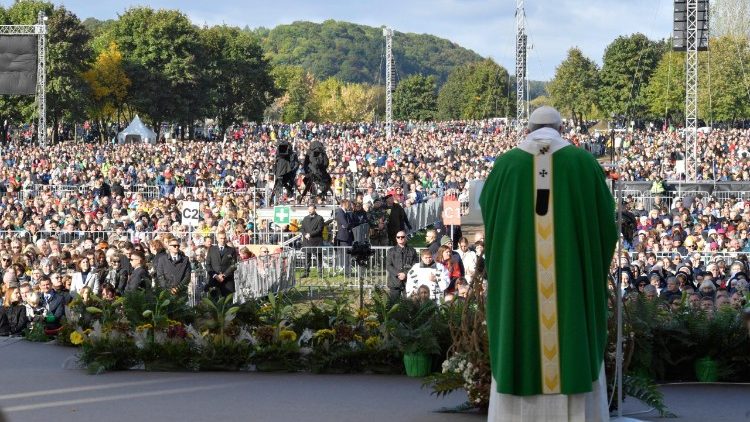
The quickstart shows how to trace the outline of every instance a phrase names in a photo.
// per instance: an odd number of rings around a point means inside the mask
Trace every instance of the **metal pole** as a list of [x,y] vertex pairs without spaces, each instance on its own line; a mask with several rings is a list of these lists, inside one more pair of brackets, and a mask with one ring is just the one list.
[[38,122],[37,134],[40,146],[45,146],[47,142],[46,135],[46,32],[47,34],[46,23],[47,19],[42,11],[39,11],[37,25],[35,25],[34,30],[38,37],[38,50],[37,83]]
[[393,81],[393,67],[392,44],[393,30],[388,27],[383,27],[383,34],[386,39],[386,119],[386,133],[387,139],[390,139],[392,135],[392,127],[393,123],[392,118],[392,103]]
[[528,104],[526,92],[527,88],[527,40],[524,5],[526,0],[516,0],[516,10],[515,14],[516,22],[516,101],[517,106],[516,121],[516,128],[518,132],[522,131],[524,123],[528,118]]

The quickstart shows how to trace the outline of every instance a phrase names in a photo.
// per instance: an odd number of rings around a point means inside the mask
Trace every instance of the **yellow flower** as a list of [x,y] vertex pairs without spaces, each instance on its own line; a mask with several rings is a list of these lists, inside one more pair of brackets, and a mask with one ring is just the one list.
[[365,327],[370,330],[373,330],[378,328],[380,324],[379,323],[378,321],[366,321],[365,323]]
[[357,318],[360,319],[364,320],[365,319],[369,316],[369,311],[366,309],[359,309],[357,312]]
[[279,337],[281,341],[290,342],[294,342],[297,338],[297,336],[295,332],[291,330],[281,330],[279,334]]
[[355,334],[353,337],[354,341],[360,342],[360,344],[363,340],[363,338],[359,335]]
[[82,344],[84,340],[84,336],[79,332],[75,331],[70,333],[70,340],[72,344],[77,345],[78,345]]
[[148,323],[136,327],[136,330],[139,331],[144,331],[153,328],[152,324]]
[[379,338],[375,336],[371,336],[366,339],[365,343],[366,347],[371,348],[375,348],[380,344],[380,340]]
[[314,335],[315,338],[328,338],[326,337],[333,338],[336,334],[335,330],[331,329],[322,329],[315,332]]

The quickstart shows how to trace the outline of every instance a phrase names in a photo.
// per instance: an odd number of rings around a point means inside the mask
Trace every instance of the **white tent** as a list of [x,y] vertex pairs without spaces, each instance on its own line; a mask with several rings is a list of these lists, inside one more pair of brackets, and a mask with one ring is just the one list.
[[117,136],[118,144],[147,142],[154,145],[157,141],[157,137],[156,133],[146,126],[137,115],[136,115],[130,124],[122,131]]

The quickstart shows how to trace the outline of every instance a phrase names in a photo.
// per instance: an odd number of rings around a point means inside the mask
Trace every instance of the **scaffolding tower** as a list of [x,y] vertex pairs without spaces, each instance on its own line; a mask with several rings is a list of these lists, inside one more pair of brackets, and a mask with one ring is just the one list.
[[392,135],[392,126],[393,122],[392,117],[392,105],[393,83],[393,67],[394,65],[392,53],[392,45],[393,29],[384,26],[383,31],[386,41],[386,60],[385,58],[386,74],[385,84],[386,92],[386,108],[385,112],[386,114],[385,118],[386,132],[387,139],[390,139]]
[[517,111],[516,116],[516,126],[518,131],[522,130],[525,123],[528,119],[527,77],[527,40],[525,16],[524,6],[525,0],[516,0],[516,95],[516,107]]
[[36,35],[38,40],[37,45],[37,74],[36,97],[38,113],[37,134],[38,143],[42,146],[46,145],[46,50],[46,37],[47,31],[46,24],[47,18],[42,11],[39,11],[36,25],[0,25],[0,35]]

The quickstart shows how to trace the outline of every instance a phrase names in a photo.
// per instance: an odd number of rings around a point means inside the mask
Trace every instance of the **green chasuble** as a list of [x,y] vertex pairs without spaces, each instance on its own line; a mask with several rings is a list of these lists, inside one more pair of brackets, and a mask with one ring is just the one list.
[[[553,153],[543,152],[551,171],[539,170],[540,158],[517,147],[498,158],[481,194],[480,201],[486,233],[486,256],[488,284],[487,317],[492,369],[498,393],[522,396],[546,394],[578,394],[592,391],[592,383],[599,378],[605,351],[607,332],[607,275],[617,239],[617,230],[614,218],[614,202],[601,167],[590,153],[572,146],[565,146]],[[538,189],[545,184],[548,204]],[[540,206],[549,213],[541,215]]]

